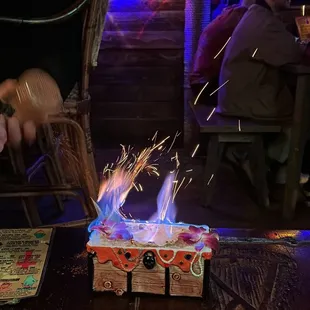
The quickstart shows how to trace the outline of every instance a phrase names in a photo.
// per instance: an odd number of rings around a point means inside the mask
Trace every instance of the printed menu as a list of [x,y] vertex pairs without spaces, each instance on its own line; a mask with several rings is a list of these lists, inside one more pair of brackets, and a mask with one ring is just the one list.
[[48,257],[50,244],[52,237],[53,229],[4,229],[0,231],[0,301],[6,300],[17,299],[36,296],[38,294]]
[[310,17],[306,16],[300,16],[295,18],[296,24],[298,29],[300,40],[305,42],[310,40]]

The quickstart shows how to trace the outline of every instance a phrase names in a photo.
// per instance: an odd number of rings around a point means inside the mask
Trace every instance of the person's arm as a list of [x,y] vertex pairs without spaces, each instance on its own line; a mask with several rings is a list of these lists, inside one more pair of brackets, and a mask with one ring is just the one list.
[[302,62],[303,57],[305,48],[295,41],[295,37],[286,30],[284,25],[279,20],[274,20],[267,24],[259,45],[257,48],[257,52],[253,56],[254,59],[265,62],[267,64],[275,67],[279,67],[288,64],[297,64]]
[[8,142],[13,146],[17,146],[20,144],[22,137],[28,142],[30,143],[34,141],[36,137],[36,127],[34,122],[28,121],[23,124],[20,123],[17,117],[14,116],[14,109],[9,105],[3,102],[5,98],[9,97],[15,91],[16,87],[16,81],[12,80],[7,80],[0,84],[0,154],[5,146]]

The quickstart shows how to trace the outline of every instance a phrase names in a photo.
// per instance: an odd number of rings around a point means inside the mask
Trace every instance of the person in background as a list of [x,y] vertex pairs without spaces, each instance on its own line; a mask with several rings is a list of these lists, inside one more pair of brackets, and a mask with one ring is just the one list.
[[[224,53],[225,46],[228,42],[234,30],[247,10],[255,1],[253,0],[242,0],[239,4],[230,6],[224,9],[223,12],[204,29],[199,39],[198,48],[194,57],[192,71],[190,75],[190,83],[194,96],[197,96],[208,81],[208,86],[204,90],[200,96],[199,103],[206,103],[210,102],[209,96],[211,92],[217,88],[219,75]],[[217,103],[212,100],[212,104]],[[216,101],[216,96],[213,97]]]
[[[307,63],[308,57],[307,46],[298,43],[293,35],[287,31],[286,27],[274,13],[286,9],[289,4],[287,0],[259,0],[249,8],[236,28],[226,48],[220,74],[219,82],[221,86],[218,92],[218,101],[217,112],[223,115],[258,120],[286,120],[292,117],[294,106],[294,97],[285,75],[279,67],[289,64]],[[276,183],[282,183],[286,181],[283,173],[288,156],[290,136],[290,130],[286,130],[275,139],[269,142],[267,154],[270,160],[279,163],[283,168],[276,178]],[[302,182],[306,182],[303,177]]]
[[[19,120],[14,116],[13,110],[11,117],[7,118],[2,113],[10,114],[8,110],[11,107],[0,101],[0,154],[4,148],[7,142],[14,147],[17,147],[21,141],[22,136],[27,143],[31,143],[35,140],[36,136],[36,127],[34,122],[28,121],[24,124],[20,124]],[[16,82],[13,80],[7,80],[0,84],[0,100],[9,96],[15,91],[16,87]]]
[[291,117],[294,103],[293,97],[284,78],[284,74],[278,68],[287,64],[297,64],[301,62],[305,53],[305,47],[296,42],[295,37],[286,30],[284,25],[272,12],[287,8],[288,4],[287,0],[258,0],[245,14],[242,20],[236,28],[226,48],[219,80],[220,85],[227,84],[219,89],[219,93],[218,112],[225,115],[257,119],[273,119],[277,120]]

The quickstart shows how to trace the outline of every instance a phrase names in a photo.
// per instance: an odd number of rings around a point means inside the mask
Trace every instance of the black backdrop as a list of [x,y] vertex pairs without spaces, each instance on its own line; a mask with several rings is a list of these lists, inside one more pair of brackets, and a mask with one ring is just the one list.
[[[0,35],[1,39],[0,48],[0,82],[7,78],[17,78],[26,68],[37,67],[43,69],[53,76],[59,85],[64,98],[67,97],[75,82],[79,79],[81,66],[81,51],[82,15],[80,14],[61,24],[57,25],[34,26],[32,25],[14,25],[0,22]],[[0,1],[0,16],[19,17],[25,18],[50,16],[58,13],[67,8],[75,2],[75,0],[16,0]]]

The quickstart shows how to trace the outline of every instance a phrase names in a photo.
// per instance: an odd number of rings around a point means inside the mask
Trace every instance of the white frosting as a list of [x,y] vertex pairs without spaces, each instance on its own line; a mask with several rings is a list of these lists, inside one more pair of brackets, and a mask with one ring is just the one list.
[[[128,231],[133,235],[133,239],[129,240],[110,240],[102,233],[97,231],[93,231],[90,236],[88,244],[91,247],[95,247],[128,248],[142,249],[153,248],[167,250],[172,250],[176,252],[180,250],[195,252],[195,245],[188,245],[183,241],[178,239],[178,235],[183,232],[190,233],[189,228],[190,225],[181,223],[171,224],[162,224],[150,223],[139,221],[126,221]],[[209,247],[204,247],[199,253],[208,253],[212,251]],[[210,232],[208,226],[198,226],[204,228],[206,233]]]

